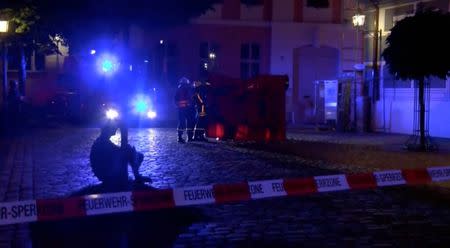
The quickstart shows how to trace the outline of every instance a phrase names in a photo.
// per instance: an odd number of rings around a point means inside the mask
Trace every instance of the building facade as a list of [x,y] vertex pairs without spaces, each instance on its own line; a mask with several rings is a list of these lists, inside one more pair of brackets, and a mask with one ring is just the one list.
[[[374,39],[376,10],[373,6],[373,1],[365,0],[322,0],[318,1],[302,0],[264,0],[256,1],[224,0],[222,4],[218,4],[198,18],[192,20],[190,24],[151,32],[138,26],[130,26],[127,46],[132,58],[127,66],[142,74],[142,78],[155,81],[163,87],[175,87],[178,79],[183,75],[193,79],[202,79],[207,72],[214,72],[237,78],[247,79],[259,74],[283,74],[289,76],[289,87],[287,91],[286,106],[288,123],[293,125],[314,124],[316,120],[314,109],[315,82],[319,80],[334,80],[349,75],[369,85],[373,76],[372,69],[375,53],[379,63],[380,83],[377,90],[379,94],[374,98],[372,90],[368,92],[371,107],[365,110],[370,117],[372,130],[396,133],[413,133],[413,110],[414,86],[413,82],[396,81],[389,73],[380,55],[385,46],[385,40],[395,22],[406,16],[414,14],[419,1],[407,0],[391,0],[379,1],[378,26],[381,32],[376,50]],[[31,65],[42,60],[31,56],[28,76],[27,91],[34,102],[43,103],[58,87],[58,77],[72,61],[63,47],[63,55],[46,56],[45,66]],[[434,79],[431,83],[431,99],[430,132],[431,136],[450,137],[450,129],[442,126],[450,116],[450,87],[448,81]],[[425,5],[449,11],[449,0],[423,0]],[[352,16],[361,11],[366,15],[365,25],[357,29],[352,25]],[[11,70],[11,76],[16,75]]]
[[[145,50],[148,45],[168,44],[176,55],[169,58],[168,75],[178,75],[168,81],[172,81],[182,74],[194,78],[200,78],[205,67],[214,72],[237,78],[246,79],[258,74],[279,74],[288,75],[290,79],[286,105],[290,124],[314,123],[312,114],[315,80],[337,79],[344,73],[353,71],[355,63],[362,63],[363,55],[362,36],[358,36],[351,24],[351,18],[356,10],[356,2],[348,0],[321,1],[291,0],[276,1],[272,0],[262,0],[255,4],[249,5],[237,0],[226,0],[221,4],[216,4],[214,8],[195,20],[189,25],[156,33],[149,33],[136,27],[132,28],[131,39],[136,42],[132,44],[133,49],[140,51]],[[213,59],[208,55],[213,54]]]
[[[372,129],[380,131],[409,134],[413,133],[414,117],[414,81],[405,81],[397,80],[389,73],[388,67],[379,56],[386,46],[385,41],[395,23],[400,20],[415,13],[420,4],[425,8],[439,9],[445,12],[450,10],[450,1],[446,0],[416,1],[411,0],[407,1],[389,1],[380,1],[378,16],[378,25],[380,32],[377,51],[373,50],[376,45],[374,38],[374,33],[376,21],[376,9],[369,3],[365,4],[366,25],[364,28],[364,44],[365,46],[364,61],[369,70],[372,66],[374,58],[376,51],[378,54],[378,62],[380,70],[380,84],[378,89],[379,93],[379,97],[374,97],[372,108]],[[429,131],[431,136],[438,137],[450,137],[450,128],[445,125],[450,119],[450,81],[431,77],[430,82]]]

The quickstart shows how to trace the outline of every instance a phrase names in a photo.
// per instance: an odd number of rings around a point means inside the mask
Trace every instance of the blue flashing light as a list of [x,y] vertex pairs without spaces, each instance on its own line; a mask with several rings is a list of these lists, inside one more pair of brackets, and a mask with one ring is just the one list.
[[138,100],[135,105],[135,108],[136,112],[141,113],[145,113],[147,111],[148,107],[148,105],[146,101],[142,100]]
[[109,60],[104,60],[102,63],[102,70],[105,72],[109,72],[113,70],[113,62]]
[[111,55],[106,54],[101,56],[100,56],[98,60],[97,61],[97,66],[100,73],[107,75],[111,75],[115,73],[118,69],[119,65],[118,61],[115,57]]
[[90,52],[91,55],[95,55],[96,54],[96,50],[92,49]]

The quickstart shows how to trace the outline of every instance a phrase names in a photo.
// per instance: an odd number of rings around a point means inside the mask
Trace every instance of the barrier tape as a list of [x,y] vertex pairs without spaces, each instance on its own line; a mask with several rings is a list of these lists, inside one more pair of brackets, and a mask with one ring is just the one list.
[[206,204],[219,204],[275,197],[298,196],[323,192],[369,189],[380,187],[403,185],[417,185],[450,180],[450,166],[416,169],[390,170],[370,173],[317,176],[308,178],[279,179],[226,184],[220,184],[169,189],[97,194],[61,199],[47,199],[0,203],[0,225],[5,225],[41,221],[51,221],[79,217],[118,213],[148,211],[157,209]]

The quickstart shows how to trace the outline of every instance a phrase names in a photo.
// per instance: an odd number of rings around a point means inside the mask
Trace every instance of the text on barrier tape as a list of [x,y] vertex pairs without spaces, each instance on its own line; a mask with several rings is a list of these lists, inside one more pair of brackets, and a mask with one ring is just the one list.
[[255,181],[227,184],[220,184],[148,191],[139,191],[97,194],[61,199],[45,199],[0,203],[0,225],[4,225],[39,221],[60,220],[69,218],[118,213],[145,211],[182,206],[209,204],[219,204],[276,197],[308,195],[319,192],[326,192],[365,189],[372,189],[378,187],[401,185],[416,185],[437,182],[450,181],[450,166],[435,167],[414,169],[391,170],[368,173],[317,176],[308,178],[296,178]]

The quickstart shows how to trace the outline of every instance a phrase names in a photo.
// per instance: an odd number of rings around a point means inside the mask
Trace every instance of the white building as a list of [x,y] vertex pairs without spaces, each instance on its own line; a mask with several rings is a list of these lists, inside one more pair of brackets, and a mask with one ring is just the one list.
[[[372,125],[373,129],[386,132],[411,134],[413,132],[414,106],[414,81],[396,81],[388,71],[384,61],[380,60],[380,96],[372,108]],[[450,80],[441,80],[436,78],[431,80],[430,85],[430,108],[429,131],[431,136],[438,137],[445,137],[450,138],[450,128],[447,124],[450,120]],[[396,21],[398,21],[407,16],[414,15],[419,3],[421,2],[427,7],[438,8],[444,11],[450,11],[450,1],[445,0],[421,1],[394,1],[381,1],[379,12],[379,28],[382,34],[379,51],[383,51],[386,46],[385,41]],[[375,15],[375,9],[368,4],[365,12],[367,25],[365,35],[365,42],[366,46],[365,61],[366,65],[371,66],[373,59],[373,35]]]

